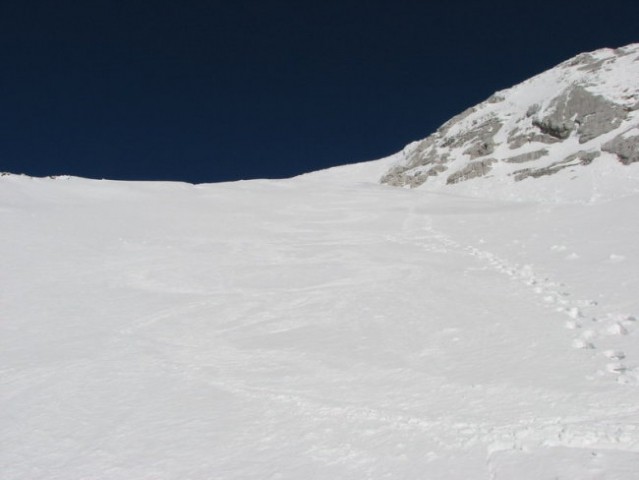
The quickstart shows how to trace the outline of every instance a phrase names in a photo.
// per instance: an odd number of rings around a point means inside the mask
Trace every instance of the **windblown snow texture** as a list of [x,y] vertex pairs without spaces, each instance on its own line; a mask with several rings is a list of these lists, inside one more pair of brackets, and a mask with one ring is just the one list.
[[[2,478],[19,480],[154,479],[283,479],[636,480],[639,467],[639,168],[631,128],[637,111],[629,109],[619,124],[598,125],[583,106],[581,121],[564,122],[561,112],[580,104],[607,105],[614,118],[628,93],[616,65],[635,56],[636,47],[593,53],[530,81],[531,91],[516,87],[502,98],[450,123],[449,161],[413,167],[444,169],[415,190],[379,185],[379,177],[414,153],[430,151],[417,144],[387,159],[317,172],[292,179],[205,185],[100,181],[66,177],[39,179],[13,175],[0,175],[0,470]],[[577,71],[608,81],[554,95],[557,78]],[[515,132],[502,106],[510,104],[531,111]],[[476,117],[483,142],[462,131]],[[442,182],[440,192],[428,191],[433,178]],[[439,149],[441,137],[424,141]]]

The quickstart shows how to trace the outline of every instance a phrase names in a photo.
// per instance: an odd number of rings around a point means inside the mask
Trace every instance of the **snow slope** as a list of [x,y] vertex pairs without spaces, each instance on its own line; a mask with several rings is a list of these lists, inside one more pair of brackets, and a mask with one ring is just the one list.
[[[586,203],[508,201],[393,188],[375,183],[391,159],[282,180],[194,186],[176,183],[130,183],[69,178],[39,179],[9,175],[0,177],[0,256],[0,479],[46,479],[458,479],[462,480],[637,479],[639,470],[639,234],[639,194],[630,187],[620,194]],[[565,181],[567,195],[579,184]]]

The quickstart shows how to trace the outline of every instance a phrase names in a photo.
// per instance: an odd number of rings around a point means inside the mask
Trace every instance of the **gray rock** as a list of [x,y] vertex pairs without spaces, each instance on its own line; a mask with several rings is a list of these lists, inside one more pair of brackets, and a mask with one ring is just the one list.
[[541,107],[540,106],[539,104],[533,104],[528,108],[526,113],[526,117],[530,117],[534,115],[539,112]]
[[502,128],[502,123],[496,118],[491,118],[476,127],[466,132],[458,137],[451,143],[451,147],[459,147],[469,142],[473,142],[463,153],[468,155],[473,159],[492,154],[495,146],[494,140],[494,136]]
[[[393,168],[380,179],[381,183],[390,185],[416,187],[426,182],[428,178],[435,176],[447,170],[446,164],[451,156],[447,153],[441,154],[439,149],[448,148],[459,148],[470,143],[470,145],[464,152],[473,159],[488,155],[493,152],[495,144],[493,138],[503,124],[496,118],[492,117],[478,125],[458,135],[449,135],[450,128],[457,122],[462,120],[476,111],[474,107],[463,112],[444,124],[434,133],[414,146],[405,156],[405,161],[400,165]],[[409,172],[417,168],[419,172]],[[426,170],[419,168],[431,166]]]
[[610,59],[606,58],[602,59],[598,59],[590,53],[583,53],[578,55],[572,59],[562,64],[567,67],[577,67],[577,70],[588,72],[594,72],[601,68]]
[[492,164],[497,160],[493,158],[486,159],[472,162],[460,170],[450,175],[447,179],[447,184],[453,184],[481,176],[485,176],[492,168]]
[[536,160],[548,154],[548,150],[543,149],[521,154],[511,157],[504,159],[505,162],[510,163],[522,163],[530,161]]
[[427,176],[425,177],[433,177],[447,170],[448,168],[446,165],[442,164],[436,164],[423,173]]
[[595,72],[601,68],[605,63],[609,61],[609,59],[600,59],[598,60],[589,54],[585,54],[583,64],[578,67],[578,70],[583,71],[590,73]]
[[476,143],[464,151],[465,154],[469,155],[471,159],[473,159],[491,154],[494,150],[494,144],[492,138],[487,138],[486,141]]
[[559,139],[543,133],[535,132],[530,132],[523,134],[515,134],[516,132],[512,131],[507,140],[510,149],[516,149],[528,143],[537,142],[545,144],[549,144],[556,143],[560,141]]
[[438,135],[441,137],[445,137],[453,126],[457,124],[472,114],[476,112],[478,107],[471,107],[456,115],[439,127],[434,135]]
[[569,156],[563,161],[569,163],[573,161],[577,159],[580,165],[589,165],[595,159],[601,155],[601,152],[597,151],[579,151]]
[[501,94],[496,93],[492,95],[484,102],[492,104],[503,102],[505,99],[505,97]]
[[418,143],[418,144],[406,157],[405,170],[409,170],[420,166],[427,165],[437,160],[436,150],[434,147],[437,139],[437,135],[432,135]]
[[616,155],[621,163],[625,165],[628,165],[635,162],[639,162],[639,136],[631,136],[624,138],[622,133],[603,145],[602,150]]
[[399,187],[403,186],[406,182],[408,176],[400,172],[391,170],[384,175],[380,180],[380,183],[385,184],[391,186],[395,186]]
[[559,140],[563,140],[568,138],[573,128],[573,121],[567,122],[560,118],[547,117],[543,119],[534,119],[532,122],[533,126],[537,127],[544,134]]
[[437,164],[427,170],[412,173],[408,173],[401,167],[396,167],[391,170],[381,178],[380,183],[392,186],[407,186],[411,188],[415,188],[426,182],[429,177],[437,176],[438,174],[447,170],[446,166],[442,164]]
[[[613,50],[615,55],[619,57],[627,56],[632,54],[636,51],[633,47],[633,45],[629,45],[617,48]],[[639,57],[636,59],[639,60]]]
[[515,181],[520,181],[526,178],[537,178],[543,176],[552,175],[566,168],[581,165],[588,165],[601,154],[597,151],[588,152],[584,151],[580,151],[569,156],[564,159],[541,168],[536,169],[532,168],[529,168],[518,170],[512,173],[514,177]]
[[565,91],[550,104],[551,113],[543,118],[533,118],[533,125],[540,129],[542,133],[561,140],[566,139],[575,129],[579,137],[579,142],[584,143],[603,134],[607,133],[618,127],[627,116],[627,111],[621,106],[609,101],[602,97],[591,93],[581,86],[574,86]]

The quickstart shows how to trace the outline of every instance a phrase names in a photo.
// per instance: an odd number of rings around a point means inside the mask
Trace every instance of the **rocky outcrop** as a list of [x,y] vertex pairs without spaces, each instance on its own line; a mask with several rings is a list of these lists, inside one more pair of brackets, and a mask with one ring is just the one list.
[[566,139],[575,130],[579,138],[579,143],[585,143],[618,127],[627,117],[627,112],[624,108],[598,95],[594,95],[581,86],[575,85],[565,91],[551,102],[550,109],[551,113],[543,118],[534,118],[532,123],[543,133],[560,140]]
[[548,149],[542,149],[517,155],[510,157],[505,158],[504,161],[508,163],[523,163],[536,160],[544,156],[548,155]]
[[517,170],[512,174],[516,182],[529,178],[536,178],[549,175],[552,175],[566,168],[582,165],[588,165],[596,158],[600,156],[600,152],[587,152],[581,151],[574,154],[570,155],[564,159],[552,163],[546,167],[536,168],[528,168]]
[[491,158],[479,161],[472,162],[460,170],[449,176],[448,177],[446,183],[449,184],[453,184],[481,176],[485,176],[492,168],[492,164],[496,162],[496,160]]
[[382,183],[394,186],[407,186],[411,188],[417,187],[423,184],[429,177],[433,177],[447,170],[447,167],[441,164],[437,164],[425,171],[419,171],[412,174],[406,173],[398,169],[391,169],[382,179]]
[[636,162],[639,162],[639,130],[635,135],[629,135],[623,134],[619,135],[610,141],[605,143],[602,147],[603,151],[615,154],[618,158],[620,162],[626,165]]
[[532,143],[554,144],[561,140],[557,138],[540,132],[532,132],[520,133],[520,130],[515,129],[509,133],[507,140],[510,149],[518,149],[527,144]]
[[490,119],[473,129],[458,137],[450,146],[456,145],[460,146],[471,142],[471,145],[463,151],[472,159],[488,155],[493,153],[495,145],[494,135],[502,128],[502,123],[496,118],[490,118]]
[[582,168],[606,152],[600,161],[610,161],[612,153],[625,166],[639,161],[639,43],[615,50],[605,49],[580,55],[513,88],[496,93],[480,104],[464,111],[444,124],[428,137],[405,148],[402,159],[381,178],[382,183],[413,188],[425,185],[451,185],[488,176],[502,176],[506,182],[553,175],[568,168]]

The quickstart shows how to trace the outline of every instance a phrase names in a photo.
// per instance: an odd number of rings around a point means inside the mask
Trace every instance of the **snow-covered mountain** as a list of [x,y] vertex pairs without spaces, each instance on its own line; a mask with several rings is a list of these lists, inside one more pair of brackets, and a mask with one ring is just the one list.
[[[15,480],[182,480],[415,479],[466,480],[637,480],[639,461],[639,164],[619,146],[634,138],[632,92],[623,92],[635,67],[636,46],[586,55],[504,93],[510,100],[484,103],[462,120],[450,121],[446,136],[459,142],[441,147],[442,132],[387,159],[326,170],[286,180],[264,180],[206,185],[159,182],[124,182],[0,175],[0,478]],[[379,178],[393,166],[394,179],[424,179],[413,171],[397,169],[410,158],[428,159],[432,149],[448,148],[450,155],[419,189],[402,189],[379,184]],[[490,156],[497,158],[487,175],[448,184],[448,177]],[[562,116],[574,107],[574,97],[598,102],[593,116]],[[483,130],[484,147],[469,151],[477,134],[463,136],[474,120],[492,125]],[[561,97],[577,75],[597,80],[596,85],[580,84]],[[535,160],[505,161],[514,155],[537,155],[541,148],[549,152]],[[614,116],[599,122],[599,106]]]
[[[514,87],[496,93],[485,101],[452,118],[426,139],[407,145],[396,163],[381,178],[383,184],[434,189],[479,178],[489,178],[489,182],[476,182],[470,188],[475,192],[505,187],[513,195],[531,190],[529,185],[513,187],[513,183],[520,182],[570,172],[570,176],[587,176],[589,172],[585,167],[596,163],[599,170],[616,170],[621,177],[632,173],[616,167],[639,162],[639,43],[616,49],[604,49],[579,55]],[[532,192],[538,194],[541,185],[532,186]]]

